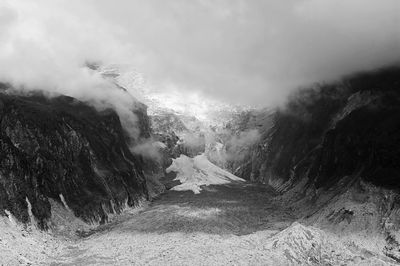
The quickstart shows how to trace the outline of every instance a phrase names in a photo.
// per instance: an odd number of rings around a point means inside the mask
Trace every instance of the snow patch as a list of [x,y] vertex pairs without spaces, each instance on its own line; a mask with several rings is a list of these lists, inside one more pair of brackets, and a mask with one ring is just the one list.
[[25,198],[27,205],[28,209],[28,213],[30,220],[30,224],[35,228],[37,228],[37,222],[34,215],[32,211],[32,206],[28,198],[28,197]]
[[5,212],[8,218],[11,225],[16,226],[18,225],[18,221],[17,220],[11,212],[6,209],[5,208]]
[[233,181],[243,182],[246,181],[222,169],[210,162],[204,154],[202,154],[192,158],[182,155],[178,158],[173,160],[171,166],[166,169],[167,173],[172,171],[177,172],[177,176],[174,180],[179,180],[182,184],[174,187],[170,190],[182,191],[186,190],[190,190],[197,194],[201,192],[201,186],[227,184]]
[[60,199],[64,206],[68,211],[72,211],[71,210],[68,205],[63,195],[61,194],[59,194]]

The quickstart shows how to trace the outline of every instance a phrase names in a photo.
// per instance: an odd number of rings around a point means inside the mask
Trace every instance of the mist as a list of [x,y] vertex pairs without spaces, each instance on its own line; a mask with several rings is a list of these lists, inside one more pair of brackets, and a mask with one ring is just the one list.
[[110,91],[111,85],[98,74],[85,68],[85,62],[94,61],[103,64],[130,64],[132,68],[142,73],[155,89],[162,91],[172,87],[189,93],[194,92],[234,103],[268,106],[282,103],[295,88],[315,82],[332,80],[356,71],[367,70],[398,62],[400,58],[400,4],[398,0],[365,1],[359,0],[337,1],[330,0],[270,1],[220,0],[167,1],[157,0],[135,1],[121,0],[117,1],[93,0],[82,1],[48,0],[29,1],[17,0],[1,0],[0,5],[0,81],[12,83],[17,88],[32,89],[38,88],[52,92],[61,93],[83,99],[109,100],[111,95],[115,106],[126,100]]
[[261,137],[260,132],[256,129],[251,129],[249,130],[241,131],[240,133],[234,134],[228,130],[221,130],[218,135],[210,134],[207,135],[206,155],[212,162],[222,167],[226,167],[229,162],[235,161],[239,161],[243,160],[248,157],[254,147],[260,141]]
[[155,139],[150,138],[145,140],[131,148],[133,149],[130,150],[135,154],[139,154],[143,156],[145,158],[151,159],[156,161],[161,164],[162,159],[162,155],[161,151],[166,147],[163,143],[153,140]]

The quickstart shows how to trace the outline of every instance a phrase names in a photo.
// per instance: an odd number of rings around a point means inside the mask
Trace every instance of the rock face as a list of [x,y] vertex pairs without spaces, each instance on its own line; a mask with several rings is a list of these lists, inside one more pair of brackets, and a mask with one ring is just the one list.
[[[169,112],[165,112],[150,116],[151,120],[151,126],[154,137],[159,141],[164,143],[166,146],[168,154],[168,158],[175,158],[182,154],[192,157],[199,155],[205,151],[205,143],[204,128],[201,127],[201,122],[194,117],[179,115]],[[171,160],[169,159],[167,166],[171,165]]]
[[236,115],[226,124],[222,134],[218,134],[221,143],[224,143],[224,147],[223,152],[226,156],[222,156],[222,161],[226,161],[220,166],[228,169],[237,176],[248,180],[264,182],[259,178],[260,174],[259,172],[265,153],[263,150],[263,143],[269,142],[269,136],[275,115],[275,110],[265,109],[263,110],[253,110],[240,113]]
[[[169,157],[175,158],[179,156],[176,146],[179,140],[178,133],[188,130],[183,123],[177,116],[171,113],[164,113],[162,114],[158,114],[150,116],[153,135],[157,140],[165,144],[166,148],[167,156],[164,156],[164,158],[171,158]],[[169,166],[173,162],[169,159],[163,163],[165,168]]]
[[[141,158],[133,155],[128,148],[126,135],[123,130],[118,115],[111,109],[100,111],[70,97],[62,96],[50,99],[38,94],[28,96],[0,94],[0,215],[10,213],[23,223],[35,219],[40,228],[45,229],[51,214],[50,198],[67,205],[77,216],[88,222],[106,222],[108,213],[119,213],[126,205],[133,206],[141,199],[147,197],[146,181],[140,163]],[[144,115],[139,118],[142,124],[147,124],[143,119]]]

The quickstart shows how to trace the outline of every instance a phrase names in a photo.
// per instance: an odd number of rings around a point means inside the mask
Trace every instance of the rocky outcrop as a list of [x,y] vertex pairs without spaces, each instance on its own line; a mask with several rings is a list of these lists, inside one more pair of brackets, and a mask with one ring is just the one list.
[[[128,140],[121,125],[118,115],[112,110],[108,109],[100,111],[71,97],[61,96],[49,99],[38,93],[27,96],[2,93],[0,97],[0,215],[14,215],[21,223],[35,220],[40,228],[46,229],[48,220],[51,216],[51,205],[48,199],[54,199],[72,210],[76,216],[87,222],[106,222],[109,213],[117,213],[127,206],[134,206],[142,199],[147,197],[146,181],[143,174],[140,157],[132,154],[127,144]],[[139,117],[139,122],[146,128],[145,115]],[[141,134],[148,134],[144,129]]]
[[[151,116],[151,126],[154,138],[166,145],[166,149],[169,155],[169,158],[176,158],[183,154],[192,157],[199,155],[205,151],[205,140],[204,129],[201,128],[200,122],[194,117],[179,115],[172,113],[166,112]],[[169,166],[171,162],[169,159],[167,166]]]
[[[165,144],[166,146],[166,151],[168,155],[163,158],[171,157],[169,158],[175,158],[179,156],[176,146],[179,140],[178,134],[183,131],[187,131],[186,127],[183,123],[175,114],[171,113],[164,113],[162,114],[158,114],[150,116],[151,126],[153,135],[155,139]],[[171,164],[172,160],[168,160],[164,162],[164,166],[167,167]]]

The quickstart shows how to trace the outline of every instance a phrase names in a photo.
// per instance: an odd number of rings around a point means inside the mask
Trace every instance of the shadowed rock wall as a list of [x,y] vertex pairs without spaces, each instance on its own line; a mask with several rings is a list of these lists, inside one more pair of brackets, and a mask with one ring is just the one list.
[[42,229],[47,227],[47,221],[51,216],[50,198],[61,201],[61,194],[70,209],[79,217],[88,222],[106,222],[108,213],[120,212],[126,205],[133,206],[142,198],[147,197],[146,182],[137,156],[132,155],[126,143],[127,139],[123,131],[118,115],[112,110],[99,111],[88,105],[70,97],[62,96],[50,99],[38,94],[27,96],[0,94],[0,214],[5,215],[7,210],[19,220],[28,223],[30,210]]

